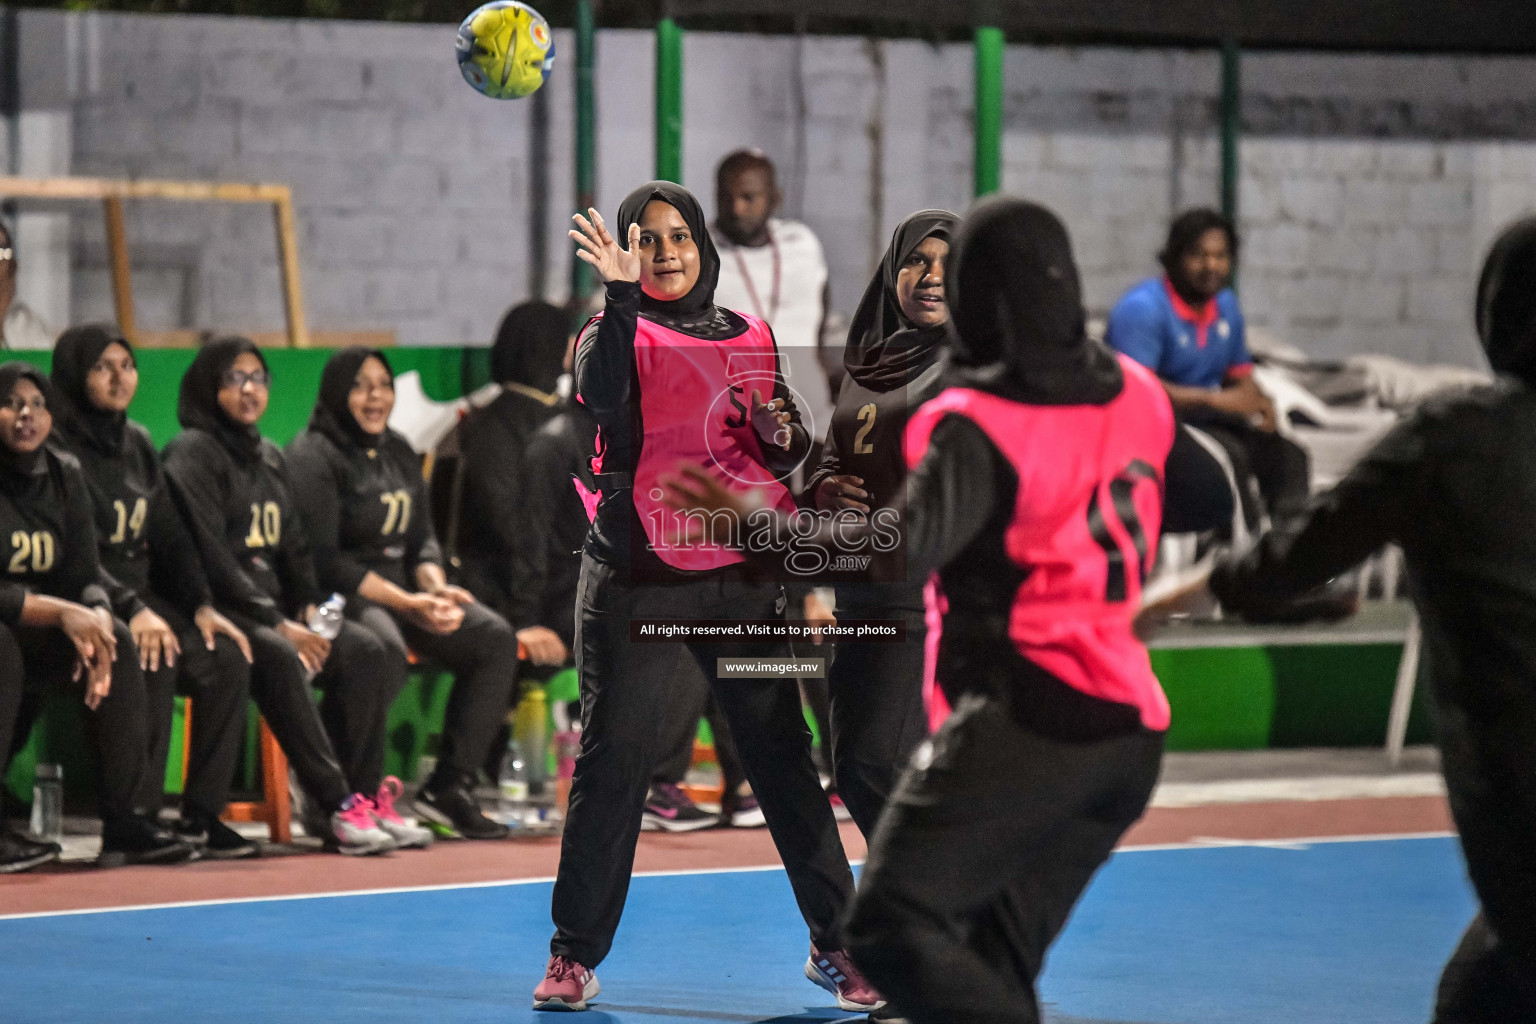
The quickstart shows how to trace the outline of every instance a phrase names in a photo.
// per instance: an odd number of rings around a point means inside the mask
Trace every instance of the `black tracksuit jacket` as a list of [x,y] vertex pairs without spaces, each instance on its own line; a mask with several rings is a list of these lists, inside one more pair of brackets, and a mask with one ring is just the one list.
[[341,446],[318,430],[308,429],[292,441],[286,455],[295,498],[303,516],[319,582],[325,591],[353,595],[369,571],[408,591],[415,592],[415,568],[422,563],[442,564],[441,552],[431,526],[430,509],[419,457],[400,434],[386,432],[377,447]]
[[263,439],[257,459],[239,461],[210,434],[194,427],[183,431],[165,447],[164,472],[171,492],[196,541],[216,605],[270,627],[324,598],[316,580],[315,567],[282,451]]

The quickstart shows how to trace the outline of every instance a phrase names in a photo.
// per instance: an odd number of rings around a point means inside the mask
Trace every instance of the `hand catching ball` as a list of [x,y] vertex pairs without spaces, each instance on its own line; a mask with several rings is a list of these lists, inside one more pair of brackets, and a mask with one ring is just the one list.
[[513,99],[525,97],[537,91],[548,77],[555,55],[552,33],[544,17],[527,5],[516,0],[493,0],[479,7],[464,20],[458,31],[456,42],[457,59],[463,77],[476,90],[494,99]]

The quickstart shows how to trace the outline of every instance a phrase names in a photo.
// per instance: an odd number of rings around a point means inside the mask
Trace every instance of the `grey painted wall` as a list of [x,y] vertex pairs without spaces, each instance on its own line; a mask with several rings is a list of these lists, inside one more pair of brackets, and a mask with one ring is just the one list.
[[[51,172],[289,182],[296,191],[309,319],[313,328],[392,328],[406,345],[486,342],[502,309],[528,294],[529,160],[547,159],[556,194],[544,217],[552,262],[550,297],[564,295],[572,164],[572,37],[557,31],[558,62],[548,90],[554,136],[546,153],[530,153],[528,103],[487,101],[462,84],[451,56],[453,27],[36,12],[22,13],[23,83],[22,165]],[[1469,312],[1478,259],[1500,224],[1536,206],[1536,59],[1259,54],[1246,57],[1242,163],[1243,297],[1251,321],[1322,357],[1381,350],[1413,359],[1475,363]],[[835,307],[849,311],[895,222],[918,206],[965,207],[971,184],[970,48],[901,41],[690,34],[685,41],[685,180],[712,206],[714,162],[731,147],[757,144],[779,163],[789,212],[815,227],[828,251]],[[1091,311],[1103,313],[1123,288],[1149,272],[1171,211],[1216,199],[1216,56],[1206,52],[1016,47],[1008,50],[1004,187],[1055,206],[1074,233]],[[140,203],[129,208],[141,323],[148,327],[207,326],[274,330],[282,320],[270,217],[264,210]],[[599,206],[606,212],[652,171],[653,40],[646,32],[609,31],[599,37]],[[22,229],[23,294],[59,319],[108,316],[111,306],[97,211],[30,214]]]

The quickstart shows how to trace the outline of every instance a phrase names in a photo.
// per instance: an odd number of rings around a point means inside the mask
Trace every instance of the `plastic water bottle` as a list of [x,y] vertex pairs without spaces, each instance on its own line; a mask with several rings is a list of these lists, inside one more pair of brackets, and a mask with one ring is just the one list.
[[569,797],[577,758],[579,754],[581,735],[578,728],[557,731],[552,738],[556,760],[555,808],[557,817],[563,821],[568,809]]
[[548,710],[545,692],[540,688],[532,688],[518,704],[513,723],[513,734],[523,754],[527,767],[530,800],[536,804],[541,803],[544,797],[549,774],[548,759]]
[[309,618],[308,625],[312,631],[327,640],[334,640],[340,633],[346,601],[342,595],[334,593],[327,600],[316,608]]
[[35,766],[32,813],[31,811],[30,830],[41,841],[58,842],[62,836],[63,800],[63,770],[61,765],[42,763]]
[[517,740],[513,738],[509,742],[502,762],[499,779],[501,816],[504,822],[515,828],[523,826],[529,806],[529,789],[527,765]]

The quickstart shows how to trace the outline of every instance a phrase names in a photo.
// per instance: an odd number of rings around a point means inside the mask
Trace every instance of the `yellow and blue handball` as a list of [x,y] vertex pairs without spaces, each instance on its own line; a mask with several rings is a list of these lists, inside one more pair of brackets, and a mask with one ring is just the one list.
[[526,4],[512,0],[493,0],[479,7],[464,20],[458,31],[456,45],[458,63],[463,77],[476,90],[494,99],[515,99],[531,95],[543,85],[553,65],[555,50],[551,30],[545,18]]

